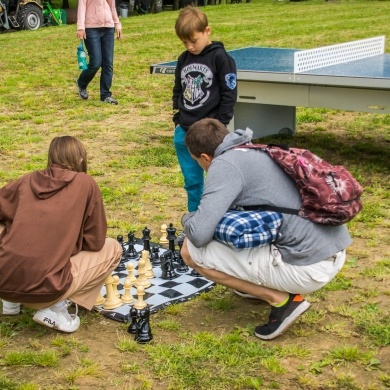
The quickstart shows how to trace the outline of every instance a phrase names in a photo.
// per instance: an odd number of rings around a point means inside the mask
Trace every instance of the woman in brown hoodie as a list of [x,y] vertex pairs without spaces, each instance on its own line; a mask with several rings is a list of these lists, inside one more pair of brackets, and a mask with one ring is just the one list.
[[50,144],[47,168],[23,176],[17,180],[9,183],[0,189],[0,296],[3,300],[3,314],[14,315],[19,313],[21,303],[28,307],[38,309],[33,318],[38,323],[66,332],[75,332],[81,323],[77,314],[69,314],[67,308],[69,300],[91,311],[104,280],[116,267],[120,259],[122,249],[115,239],[106,238],[107,223],[100,189],[92,177],[87,174],[87,153],[81,142],[71,136],[55,137]]

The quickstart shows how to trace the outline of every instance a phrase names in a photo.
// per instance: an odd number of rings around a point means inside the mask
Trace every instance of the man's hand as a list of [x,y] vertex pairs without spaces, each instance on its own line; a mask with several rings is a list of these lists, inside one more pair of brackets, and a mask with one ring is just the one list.
[[77,38],[82,39],[86,39],[86,34],[85,30],[77,30],[76,34]]
[[122,30],[116,30],[116,37],[117,39],[121,39],[122,35]]

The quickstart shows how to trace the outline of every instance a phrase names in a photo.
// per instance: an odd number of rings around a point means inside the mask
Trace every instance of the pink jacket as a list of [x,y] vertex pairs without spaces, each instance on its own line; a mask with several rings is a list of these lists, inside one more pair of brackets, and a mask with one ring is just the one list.
[[115,0],[78,0],[77,25],[77,30],[85,30],[85,28],[115,27],[115,30],[121,30],[122,28],[121,24],[118,17],[116,9]]

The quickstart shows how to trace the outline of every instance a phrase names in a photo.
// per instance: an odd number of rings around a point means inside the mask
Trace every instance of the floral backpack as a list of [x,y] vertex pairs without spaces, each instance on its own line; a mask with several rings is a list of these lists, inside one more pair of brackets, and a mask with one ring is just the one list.
[[349,221],[359,213],[363,207],[360,197],[363,191],[362,187],[348,170],[342,166],[334,166],[307,150],[296,148],[290,148],[280,145],[246,144],[237,148],[254,149],[267,153],[295,182],[302,199],[302,207],[298,210],[264,205],[246,206],[245,209],[261,209],[297,215],[301,217],[320,224],[335,225],[340,225]]

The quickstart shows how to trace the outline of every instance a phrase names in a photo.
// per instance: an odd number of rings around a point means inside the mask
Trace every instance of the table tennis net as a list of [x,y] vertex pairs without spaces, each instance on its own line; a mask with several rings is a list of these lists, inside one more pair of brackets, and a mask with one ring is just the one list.
[[299,51],[294,53],[294,73],[298,73],[329,66],[343,63],[373,56],[383,54],[385,47],[385,36],[380,36],[371,38],[327,46],[306,50]]

